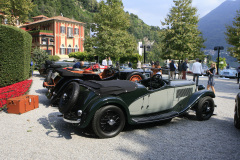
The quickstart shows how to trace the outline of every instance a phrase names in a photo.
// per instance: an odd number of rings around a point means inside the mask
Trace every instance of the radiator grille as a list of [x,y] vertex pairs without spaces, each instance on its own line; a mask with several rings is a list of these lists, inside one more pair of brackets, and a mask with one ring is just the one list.
[[192,94],[193,92],[193,88],[185,88],[183,89],[178,89],[177,91],[176,98],[179,98],[188,96]]

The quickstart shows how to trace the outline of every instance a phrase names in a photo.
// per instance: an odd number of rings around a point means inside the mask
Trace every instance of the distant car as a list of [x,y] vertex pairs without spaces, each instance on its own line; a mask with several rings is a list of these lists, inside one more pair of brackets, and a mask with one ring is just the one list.
[[232,69],[224,69],[219,72],[221,74],[218,74],[222,77],[235,78],[237,78],[237,70],[234,68],[230,68]]
[[234,126],[238,129],[240,129],[240,93],[238,93],[235,100],[235,104],[234,117]]

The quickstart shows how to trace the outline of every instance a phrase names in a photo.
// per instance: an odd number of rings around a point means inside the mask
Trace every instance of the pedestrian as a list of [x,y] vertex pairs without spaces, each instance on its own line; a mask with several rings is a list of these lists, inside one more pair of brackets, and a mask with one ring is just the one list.
[[110,57],[108,57],[108,66],[112,66],[112,61]]
[[132,66],[131,62],[128,61],[128,67],[131,68],[132,68]]
[[230,67],[229,62],[226,67],[226,69],[230,69]]
[[179,60],[178,67],[178,79],[182,79],[182,64],[183,62]]
[[[240,66],[238,67],[237,68],[237,84],[239,84],[240,74]],[[240,85],[239,88],[240,90]]]
[[175,76],[176,66],[174,62],[174,61],[173,59],[169,65],[170,69],[170,77],[171,79],[175,79]]
[[102,60],[102,64],[103,66],[107,66],[107,56],[106,58]]
[[188,64],[188,59],[184,59],[186,60],[182,63],[182,79],[185,79],[186,81],[186,74],[188,67],[187,62]]
[[215,63],[213,63],[212,62],[211,67],[212,68],[207,71],[208,79],[208,83],[207,88],[209,91],[210,86],[212,90],[215,94],[215,88],[214,87],[215,83],[214,80],[214,76],[216,72],[216,70]]
[[198,58],[197,57],[196,62],[194,62],[192,67],[193,79],[194,83],[196,80],[196,85],[198,88],[199,77],[202,73],[202,64],[200,63]]

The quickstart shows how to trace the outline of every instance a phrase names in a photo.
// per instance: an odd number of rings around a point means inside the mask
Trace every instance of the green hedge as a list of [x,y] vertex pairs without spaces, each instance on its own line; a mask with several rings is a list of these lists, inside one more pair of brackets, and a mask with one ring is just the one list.
[[31,57],[31,51],[32,39],[31,35],[23,30],[13,26],[0,25],[0,87],[8,86],[9,85],[25,80],[29,78]]

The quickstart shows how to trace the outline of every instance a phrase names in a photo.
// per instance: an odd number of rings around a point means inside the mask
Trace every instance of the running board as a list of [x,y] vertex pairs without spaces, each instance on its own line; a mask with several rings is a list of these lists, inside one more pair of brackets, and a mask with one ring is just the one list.
[[153,122],[163,120],[169,119],[174,117],[178,116],[178,112],[174,111],[173,111],[166,113],[152,116],[144,117],[138,117],[132,118],[132,122],[133,121],[137,123],[142,123]]

